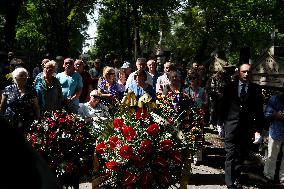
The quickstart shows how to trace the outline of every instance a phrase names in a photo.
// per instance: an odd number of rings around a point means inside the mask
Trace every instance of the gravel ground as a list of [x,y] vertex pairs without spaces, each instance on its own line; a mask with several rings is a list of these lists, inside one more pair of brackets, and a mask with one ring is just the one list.
[[[203,151],[203,162],[197,166],[192,164],[192,173],[189,180],[189,185],[187,185],[187,189],[223,189],[227,188],[224,181],[224,164],[225,160],[224,141],[218,137],[217,133],[211,129],[207,129],[205,137],[206,143],[205,147]],[[246,168],[241,176],[241,181],[244,185],[244,189],[276,189],[281,188],[279,185],[267,182],[267,180],[263,177],[262,173],[263,167],[263,163],[260,162],[258,158],[255,157],[246,163]]]

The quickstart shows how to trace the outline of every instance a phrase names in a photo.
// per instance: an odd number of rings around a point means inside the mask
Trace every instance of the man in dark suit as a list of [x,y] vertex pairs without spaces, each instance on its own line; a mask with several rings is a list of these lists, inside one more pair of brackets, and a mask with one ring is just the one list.
[[221,118],[224,122],[225,136],[225,149],[226,153],[225,170],[225,181],[228,188],[232,189],[236,189],[243,188],[239,182],[239,178],[241,171],[242,164],[248,154],[249,149],[252,145],[254,133],[258,133],[259,134],[262,128],[262,124],[264,123],[263,106],[263,100],[261,91],[260,87],[256,84],[250,82],[251,70],[251,64],[242,64],[239,68],[239,79],[235,81],[230,83],[225,87],[224,91],[224,95],[222,101],[222,106],[220,114]]

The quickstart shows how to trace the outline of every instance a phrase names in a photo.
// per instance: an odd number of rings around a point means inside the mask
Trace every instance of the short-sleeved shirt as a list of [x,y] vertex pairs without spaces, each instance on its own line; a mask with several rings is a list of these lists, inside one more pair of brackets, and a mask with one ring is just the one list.
[[36,97],[36,93],[33,87],[27,85],[25,89],[25,94],[21,96],[21,95],[17,86],[14,82],[13,84],[9,85],[4,89],[2,95],[6,96],[7,100],[5,112],[4,114],[6,119],[10,122],[21,124],[17,126],[22,127],[24,125],[28,126],[33,121],[35,117],[34,106],[33,102]]
[[[98,87],[102,92],[102,93],[107,94],[112,94],[112,95],[117,97],[119,98],[124,91],[120,91],[123,89],[121,89],[116,81],[113,82],[112,85],[111,85],[107,87],[108,84],[106,80],[104,78],[100,83]],[[105,105],[109,105],[107,104],[111,103],[111,101],[107,99],[104,99],[103,102]]]
[[62,92],[61,85],[57,78],[53,78],[50,86],[47,86],[43,75],[42,73],[41,73],[37,75],[35,79],[35,88],[38,99],[39,104],[41,111],[53,111],[61,109],[61,104],[63,99],[62,96]]
[[133,91],[135,93],[137,100],[146,93],[147,93],[153,98],[151,99],[156,99],[156,94],[152,86],[150,85],[149,85],[144,89],[140,87],[135,83],[134,82],[130,84],[129,87],[125,90],[128,91]]
[[[82,89],[83,88],[83,84],[81,75],[79,73],[75,72],[70,76],[67,75],[63,72],[56,74],[56,77],[59,81],[61,85],[62,89],[63,99],[66,99],[70,98],[75,94],[78,89]],[[73,104],[79,107],[79,99],[77,99],[73,101]]]

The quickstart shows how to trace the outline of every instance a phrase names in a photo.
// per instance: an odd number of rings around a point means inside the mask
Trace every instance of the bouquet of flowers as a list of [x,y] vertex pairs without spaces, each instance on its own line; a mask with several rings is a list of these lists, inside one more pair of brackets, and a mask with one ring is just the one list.
[[157,95],[157,107],[156,111],[164,118],[178,126],[178,127],[182,132],[182,136],[184,141],[186,141],[187,149],[191,155],[194,155],[196,151],[202,147],[203,140],[204,138],[203,134],[204,122],[204,116],[205,114],[203,109],[195,107],[192,102],[190,98],[178,91],[174,91],[176,92],[171,92],[167,95],[160,95],[162,94]]
[[[103,134],[101,138],[97,141],[96,148],[96,154],[95,169],[97,177],[108,178],[101,185],[108,185],[113,188],[166,188],[180,182],[181,172],[186,158],[188,158],[186,151],[188,147],[186,140],[182,140],[178,135],[180,131],[176,122],[177,116],[171,102],[161,98],[163,106],[159,104],[159,99],[157,105],[153,106],[148,99],[142,96],[137,102],[132,97],[124,101],[127,105],[117,105],[116,115],[114,115],[112,132],[107,135]],[[137,103],[139,106],[132,106]],[[167,104],[172,107],[167,108]]]
[[77,115],[76,114],[68,113],[64,111],[45,112],[42,118],[32,124],[30,129],[27,134],[27,138],[31,143],[35,150],[39,152],[43,156],[57,176],[64,182],[69,182],[65,179],[70,179],[77,178],[81,175],[89,172],[92,168],[93,156],[95,148],[95,133],[92,122],[86,121]]
[[121,115],[113,120],[113,134],[98,142],[96,147],[96,151],[100,166],[97,170],[99,175],[109,174],[109,178],[105,184],[107,184],[114,188],[164,188],[169,186],[178,182],[183,161],[183,146],[180,140],[178,139],[176,130],[170,125],[160,125],[146,108],[139,108],[136,113],[130,115],[126,113]]

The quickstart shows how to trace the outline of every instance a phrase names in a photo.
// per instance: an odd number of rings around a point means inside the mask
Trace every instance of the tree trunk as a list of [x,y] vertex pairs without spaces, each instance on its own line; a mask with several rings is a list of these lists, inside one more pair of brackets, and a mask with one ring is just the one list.
[[7,6],[6,13],[6,23],[4,27],[4,29],[5,49],[8,51],[14,51],[14,47],[16,32],[15,27],[16,27],[18,15],[22,4],[22,0],[8,0],[10,1],[6,1],[6,8]]

